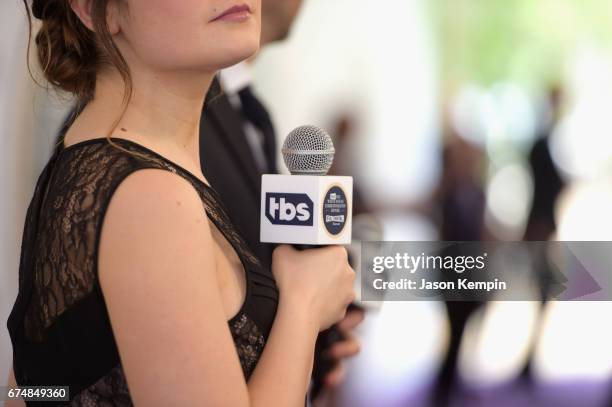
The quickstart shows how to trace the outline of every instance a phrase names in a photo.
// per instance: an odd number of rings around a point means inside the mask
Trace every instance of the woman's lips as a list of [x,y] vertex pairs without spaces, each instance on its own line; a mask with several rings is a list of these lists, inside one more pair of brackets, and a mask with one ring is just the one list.
[[249,6],[245,4],[241,5],[234,6],[228,9],[216,17],[211,20],[211,22],[220,21],[243,21],[247,19],[251,16],[251,11]]

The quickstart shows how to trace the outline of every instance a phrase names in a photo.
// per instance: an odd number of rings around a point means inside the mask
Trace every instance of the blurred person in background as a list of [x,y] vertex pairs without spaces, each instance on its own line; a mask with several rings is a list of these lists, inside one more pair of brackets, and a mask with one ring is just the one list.
[[77,114],[39,178],[26,216],[19,272],[19,292],[8,322],[13,349],[13,371],[9,375],[9,386],[68,386],[70,405],[165,406],[171,405],[294,406],[303,405],[308,386],[317,334],[343,318],[353,297],[354,272],[348,264],[346,250],[337,246],[300,251],[285,245],[275,248],[271,267],[264,266],[248,247],[200,167],[200,119],[205,96],[216,72],[256,53],[260,40],[260,1],[232,5],[215,0],[198,1],[34,0],[31,13],[42,22],[35,43],[46,81],[78,98]]
[[[480,174],[485,156],[482,151],[459,136],[449,123],[446,127],[446,143],[442,151],[442,160],[443,170],[440,186],[435,196],[439,208],[440,218],[440,240],[445,241],[479,241],[483,240],[485,197]],[[436,406],[447,406],[459,393],[457,373],[459,354],[466,326],[470,318],[484,303],[471,300],[464,301],[445,301],[450,330],[448,347],[434,384],[431,405]],[[450,247],[444,255],[458,255]]]
[[[533,180],[533,198],[523,238],[526,241],[543,241],[554,240],[557,227],[555,219],[555,206],[565,184],[552,158],[549,144],[551,136],[562,118],[564,97],[561,85],[555,85],[548,90],[547,101],[548,115],[542,117],[541,129],[530,151],[528,158]],[[535,270],[537,271],[541,305],[534,337],[530,345],[529,353],[521,375],[528,383],[532,383],[532,361],[537,341],[542,332],[541,324],[543,317],[543,312],[552,287],[554,268],[548,261],[543,261],[549,257],[544,255],[536,258],[544,259],[535,265]]]
[[530,241],[543,241],[550,240],[556,231],[556,225],[554,215],[556,202],[564,186],[564,182],[552,159],[549,145],[550,137],[562,116],[563,93],[561,87],[558,85],[551,88],[548,95],[549,116],[542,125],[542,129],[532,147],[528,157],[533,179],[533,199],[523,240]]
[[442,163],[443,167],[442,178],[438,197],[441,214],[441,223],[440,227],[441,239],[445,241],[480,241],[483,237],[485,198],[481,176],[483,165],[486,158],[482,151],[454,133],[450,135],[443,149]]

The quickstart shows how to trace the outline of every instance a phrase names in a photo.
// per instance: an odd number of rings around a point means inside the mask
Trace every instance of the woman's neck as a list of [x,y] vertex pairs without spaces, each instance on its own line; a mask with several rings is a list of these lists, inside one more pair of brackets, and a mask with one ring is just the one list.
[[[199,133],[200,121],[205,95],[213,79],[214,73],[141,72],[132,75],[132,96],[123,114],[124,83],[117,71],[99,73],[94,98],[86,107],[70,129],[66,136],[67,144],[85,139],[99,137],[109,134],[113,137],[127,138],[147,145],[169,155],[176,160],[188,160],[199,167]],[[117,125],[110,129],[119,118]]]

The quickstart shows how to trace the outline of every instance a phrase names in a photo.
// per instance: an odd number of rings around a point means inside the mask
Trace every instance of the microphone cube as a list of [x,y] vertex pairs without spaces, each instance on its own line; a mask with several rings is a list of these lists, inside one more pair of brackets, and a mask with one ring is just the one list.
[[314,245],[351,244],[353,178],[345,176],[321,176],[268,174],[262,176],[260,230],[260,242]]

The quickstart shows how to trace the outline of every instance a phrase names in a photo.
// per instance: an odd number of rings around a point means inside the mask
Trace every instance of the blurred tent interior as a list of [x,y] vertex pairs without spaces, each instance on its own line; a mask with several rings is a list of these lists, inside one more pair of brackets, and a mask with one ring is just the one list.
[[[607,0],[489,0],[307,0],[288,41],[265,49],[255,62],[255,87],[272,112],[279,138],[301,124],[319,125],[334,136],[337,150],[334,173],[354,176],[361,202],[355,213],[373,215],[382,225],[384,241],[418,240],[612,240],[612,115],[612,9]],[[612,311],[611,302],[496,302],[467,304],[436,302],[386,302],[371,308],[360,332],[364,351],[350,363],[346,383],[327,400],[332,406],[526,406],[612,406],[612,328],[606,323]],[[71,102],[31,83],[26,67],[27,24],[20,0],[10,0],[0,3],[0,118],[2,215],[0,291],[0,318],[5,322],[16,295],[19,245],[25,213],[36,179],[49,154],[54,135]],[[11,359],[8,332],[0,330],[0,380],[4,380]]]

